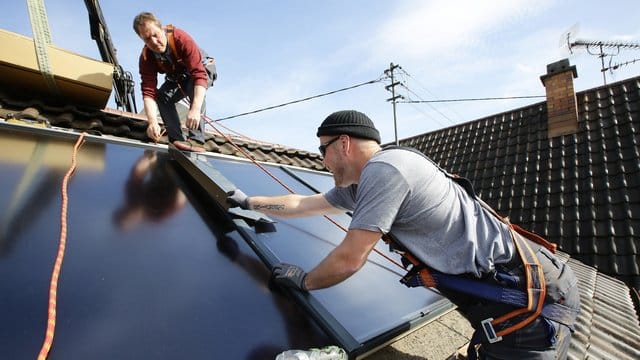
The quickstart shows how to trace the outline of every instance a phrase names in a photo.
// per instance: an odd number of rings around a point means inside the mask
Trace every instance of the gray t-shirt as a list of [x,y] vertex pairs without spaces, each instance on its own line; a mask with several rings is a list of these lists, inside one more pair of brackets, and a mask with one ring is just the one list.
[[488,212],[459,185],[449,178],[432,163],[419,154],[399,148],[377,152],[363,168],[358,184],[343,188],[335,188],[324,194],[326,200],[334,206],[354,212],[349,228],[381,232],[385,234],[391,232],[404,247],[427,265],[442,272],[452,274],[471,273],[479,276],[494,269],[494,264],[507,262],[513,256],[514,248],[508,227]]

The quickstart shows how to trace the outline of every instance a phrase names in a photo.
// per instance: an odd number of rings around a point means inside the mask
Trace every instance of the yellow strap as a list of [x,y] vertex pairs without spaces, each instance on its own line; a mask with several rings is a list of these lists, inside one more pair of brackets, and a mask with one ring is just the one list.
[[43,76],[50,91],[55,94],[59,94],[59,90],[56,84],[53,72],[50,65],[48,53],[48,47],[52,42],[45,8],[43,0],[27,0],[28,8],[32,27],[35,50],[39,69]]

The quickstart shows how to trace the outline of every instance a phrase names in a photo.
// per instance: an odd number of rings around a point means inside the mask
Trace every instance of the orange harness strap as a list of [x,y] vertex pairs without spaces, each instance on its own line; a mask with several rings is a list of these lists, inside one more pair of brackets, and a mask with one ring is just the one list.
[[[526,326],[539,316],[544,305],[544,300],[546,296],[546,285],[542,268],[533,250],[527,242],[517,238],[512,226],[510,231],[519,256],[524,266],[526,279],[526,283],[527,303],[525,307],[514,310],[498,318],[485,320],[493,328],[512,320],[517,320],[513,325],[506,326],[497,331],[491,330],[487,336],[490,342],[497,342],[504,336],[509,334]],[[447,288],[447,284],[443,284],[437,280],[442,276],[435,276],[429,268],[409,252],[403,251],[401,253],[405,263],[412,266],[411,269],[418,269],[415,272],[410,270],[408,274],[400,281],[404,283],[415,275],[419,277],[418,283],[425,287],[438,288]],[[392,237],[386,235],[382,238],[388,243]],[[469,290],[468,293],[473,294],[473,290]],[[482,326],[490,326],[483,322]]]
[[534,233],[524,229],[516,224],[509,224],[514,231],[525,237],[529,239],[535,243],[544,247],[550,251],[555,254],[557,250],[557,245]]
[[168,24],[166,28],[167,36],[167,41],[170,48],[174,57],[175,57],[177,63],[181,64],[183,63],[183,59],[179,56],[177,51],[176,48],[174,36],[174,27],[172,24]]
[[518,241],[515,237],[513,226],[511,226],[511,234],[521,259],[525,268],[528,302],[526,308],[518,309],[504,315],[490,322],[494,326],[523,314],[530,312],[530,315],[523,320],[496,333],[497,337],[502,337],[522,328],[530,323],[537,318],[540,314],[544,305],[544,300],[546,296],[546,284],[542,267],[537,258],[534,252],[526,241]]

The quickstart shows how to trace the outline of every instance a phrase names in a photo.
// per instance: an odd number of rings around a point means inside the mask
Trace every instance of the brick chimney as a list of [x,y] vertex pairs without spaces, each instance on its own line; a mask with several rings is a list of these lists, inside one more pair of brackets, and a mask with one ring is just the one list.
[[570,66],[568,58],[547,65],[547,74],[541,76],[540,78],[546,89],[548,120],[548,138],[557,136],[575,133],[578,129],[578,117],[576,97],[573,85],[573,78],[577,78],[577,71],[575,66]]

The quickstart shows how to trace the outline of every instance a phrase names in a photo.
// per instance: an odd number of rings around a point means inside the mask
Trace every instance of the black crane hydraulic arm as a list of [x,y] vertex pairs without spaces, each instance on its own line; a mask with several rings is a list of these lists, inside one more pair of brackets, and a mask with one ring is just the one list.
[[114,66],[113,82],[114,86],[115,100],[118,107],[123,109],[128,112],[137,113],[137,110],[134,93],[134,82],[131,73],[124,70],[118,62],[116,55],[116,50],[114,47],[105,21],[98,0],[85,0],[85,4],[88,10],[91,35],[92,39],[96,41],[103,61],[113,64]]

